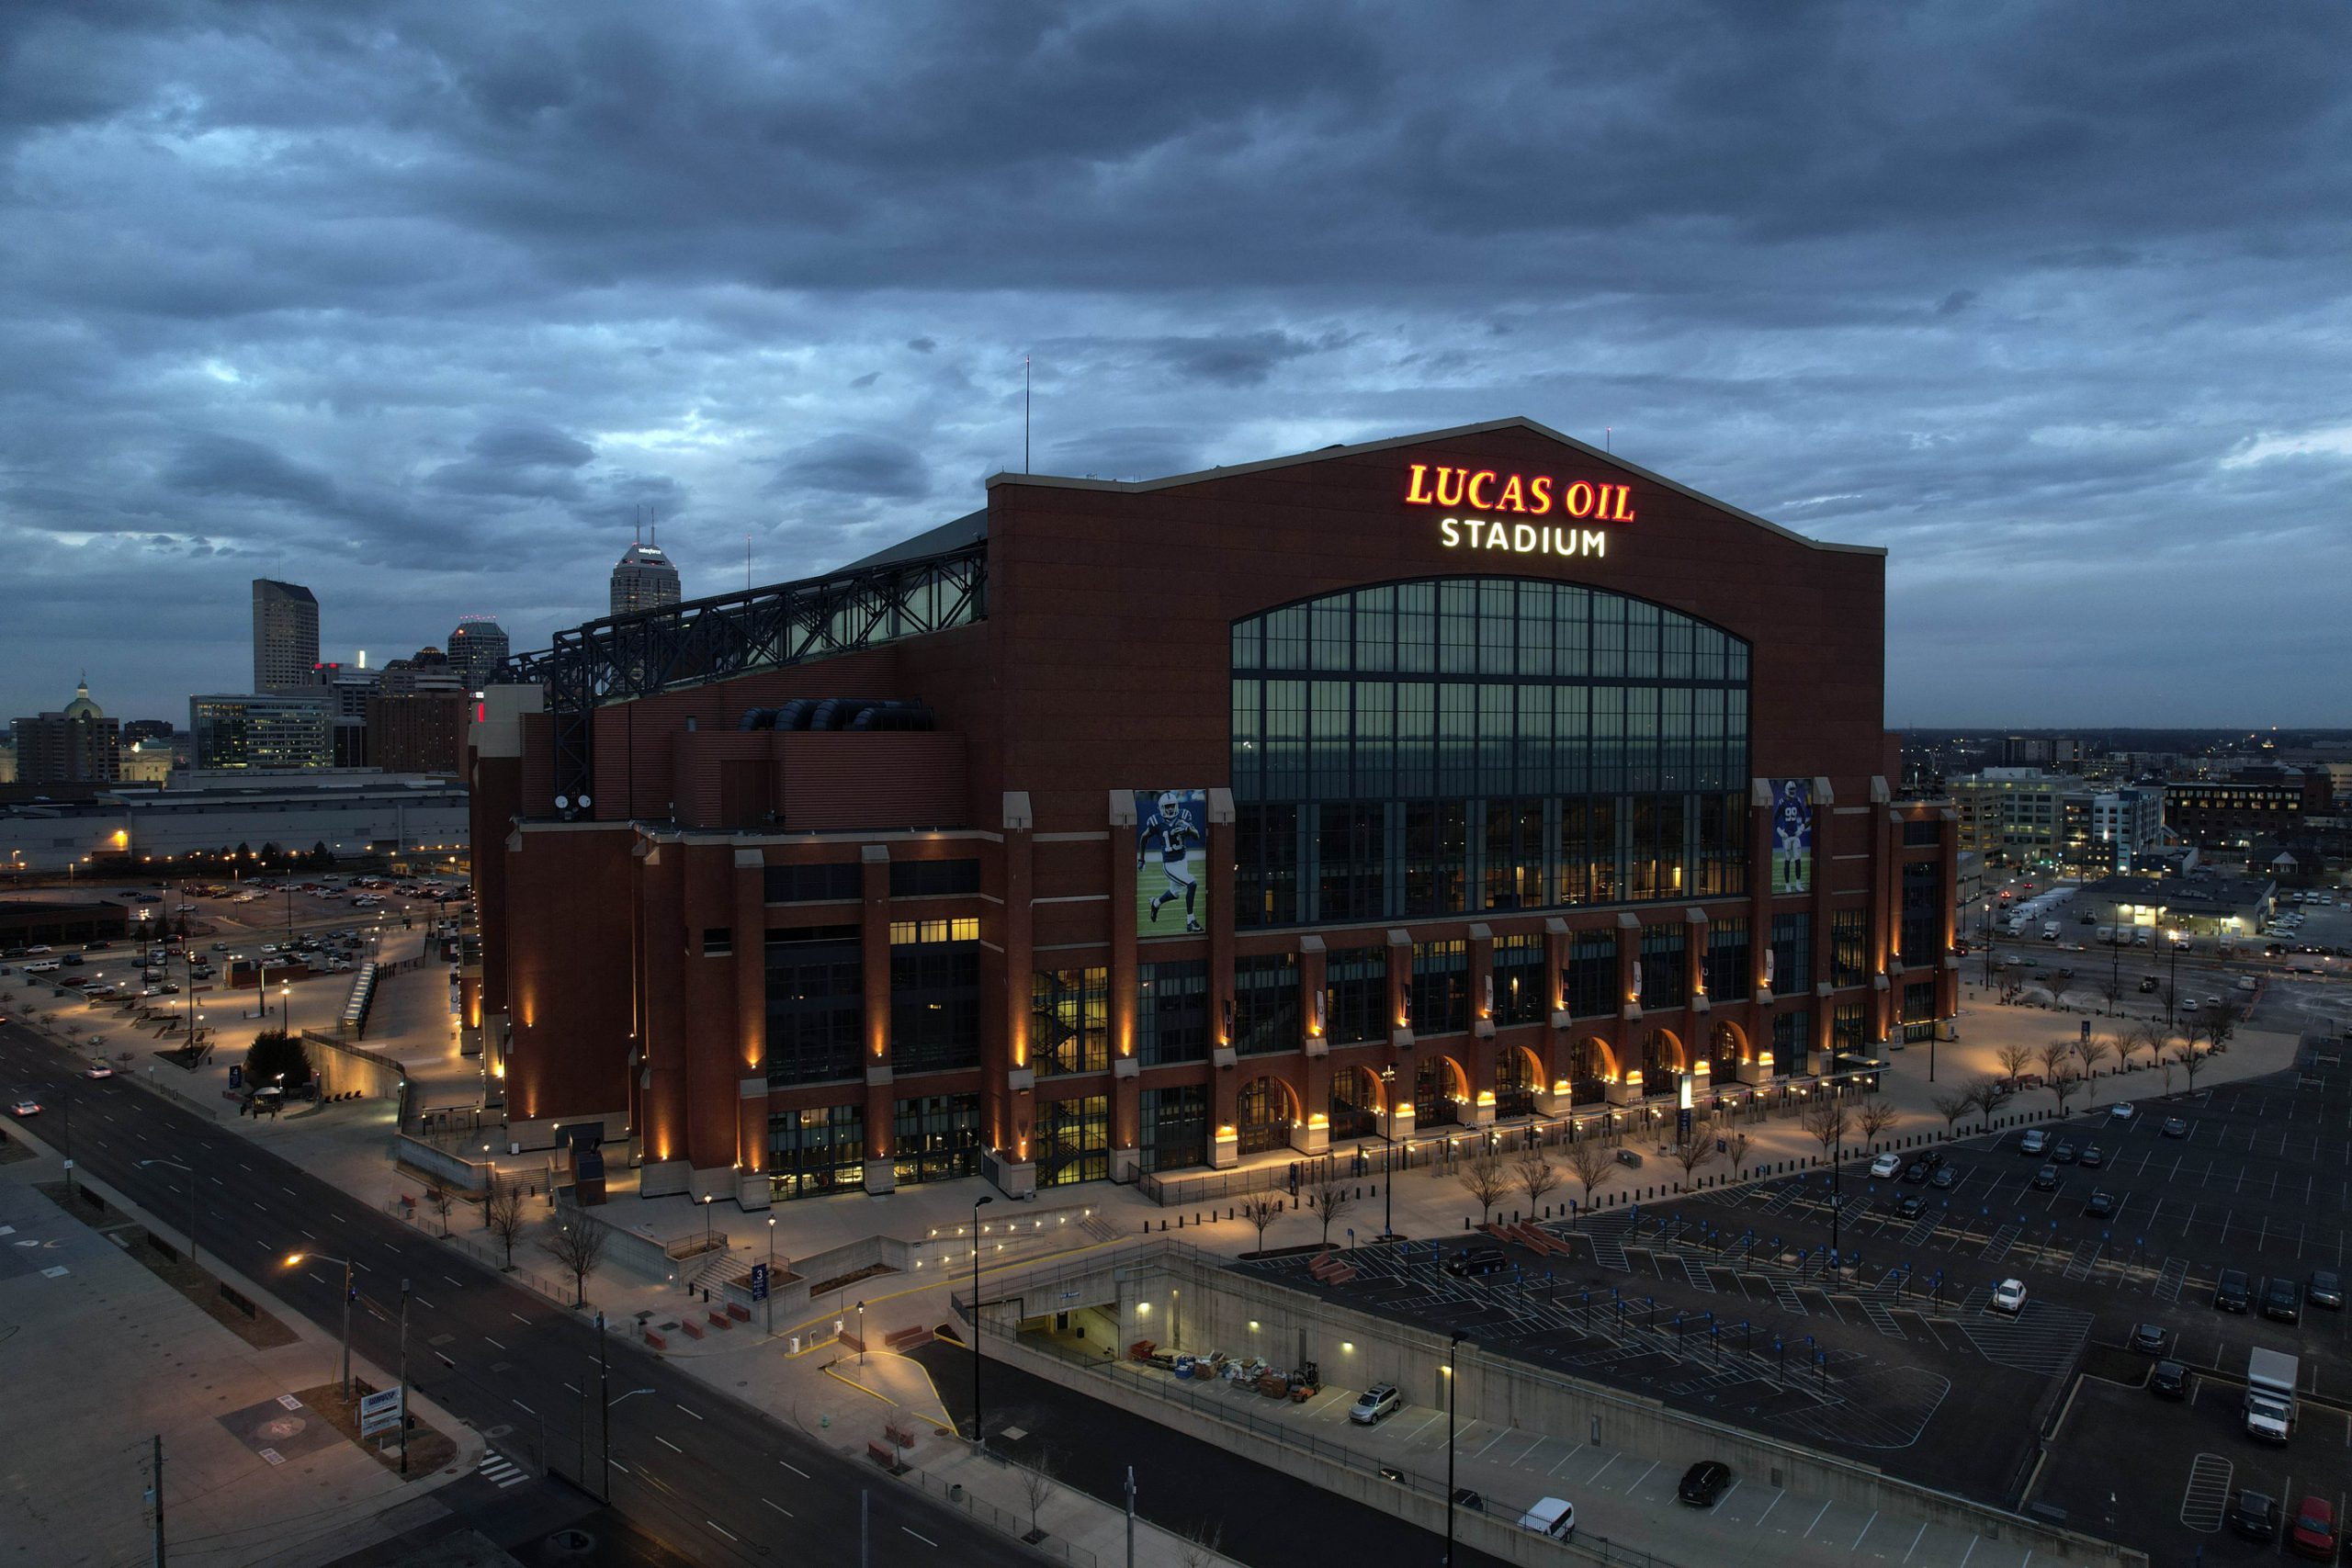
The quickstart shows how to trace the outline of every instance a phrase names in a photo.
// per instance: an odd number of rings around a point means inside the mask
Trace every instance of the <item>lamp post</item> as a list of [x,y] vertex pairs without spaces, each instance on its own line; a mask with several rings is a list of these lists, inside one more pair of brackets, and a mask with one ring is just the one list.
[[1447,1387],[1448,1453],[1445,1547],[1442,1562],[1444,1568],[1452,1568],[1454,1536],[1454,1522],[1456,1483],[1455,1415],[1457,1377],[1455,1368],[1457,1351],[1465,1337],[1457,1328],[1450,1333],[1446,1369]]
[[861,1300],[855,1304],[858,1321],[858,1335],[860,1349],[859,1365],[863,1368],[865,1363],[865,1344],[866,1340],[865,1319],[865,1303]]
[[1386,1120],[1386,1132],[1384,1141],[1383,1190],[1384,1205],[1384,1225],[1382,1240],[1387,1243],[1396,1239],[1393,1223],[1393,1177],[1394,1127],[1396,1067],[1392,1065],[1381,1067],[1378,1075],[1383,1087],[1384,1113]]
[[188,1259],[192,1265],[196,1262],[198,1197],[197,1173],[191,1168],[179,1162],[160,1158],[148,1158],[137,1162],[141,1168],[162,1165],[179,1170],[188,1178],[189,1194],[189,1224],[187,1233]]
[[974,1411],[973,1440],[977,1448],[985,1448],[982,1414],[981,1367],[983,1357],[980,1292],[980,1208],[993,1201],[993,1194],[983,1194],[975,1200],[972,1208],[973,1279],[972,1285],[973,1394]]
[[773,1305],[775,1289],[774,1244],[775,1217],[772,1214],[767,1217],[767,1282],[765,1295],[766,1332],[769,1337],[773,1337]]
[[331,1257],[323,1254],[296,1252],[288,1256],[284,1266],[292,1268],[310,1258],[342,1265],[344,1271],[342,1314],[342,1358],[341,1379],[342,1397],[347,1406],[350,1399],[350,1304],[353,1293],[352,1279],[353,1266],[349,1259]]

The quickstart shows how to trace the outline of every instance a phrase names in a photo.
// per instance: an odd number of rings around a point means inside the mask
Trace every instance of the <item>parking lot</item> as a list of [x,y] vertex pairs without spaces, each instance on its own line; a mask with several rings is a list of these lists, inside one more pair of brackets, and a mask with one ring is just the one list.
[[[2184,1562],[2200,1546],[2217,1562],[2237,1550],[2212,1508],[2187,1497],[2255,1484],[2291,1506],[2306,1491],[2336,1497],[2352,1481],[2352,1314],[2306,1306],[2292,1325],[2258,1311],[2268,1280],[2344,1269],[2352,1253],[2352,1077],[2338,1044],[2307,1038],[2293,1071],[2259,1078],[2140,1101],[2122,1118],[2105,1105],[2042,1123],[2052,1148],[2038,1159],[2020,1153],[2022,1128],[1939,1147],[1947,1184],[1869,1178],[1868,1164],[1717,1190],[1551,1229],[1574,1249],[1563,1258],[1512,1245],[1505,1272],[1458,1280],[1437,1264],[1461,1243],[1356,1253],[1357,1281],[1325,1287],[1291,1258],[1242,1266],[1369,1309],[1466,1331],[1482,1346],[1866,1461],[1989,1503],[2063,1513],[2063,1523]],[[2248,1351],[2257,1346],[2299,1356],[2303,1422],[2285,1450],[2256,1445],[2236,1415]],[[2141,1322],[2154,1323],[2194,1375],[2188,1401],[2165,1404],[2144,1389],[2150,1359],[2122,1348]],[[2222,1269],[2247,1272],[2256,1311],[2224,1315],[2211,1303]],[[2012,1276],[2026,1284],[2027,1303],[2015,1316],[1989,1310],[1992,1286]],[[2093,1193],[2104,1193],[2112,1212],[2091,1214]],[[2120,1081],[2155,1088],[2148,1072]]]

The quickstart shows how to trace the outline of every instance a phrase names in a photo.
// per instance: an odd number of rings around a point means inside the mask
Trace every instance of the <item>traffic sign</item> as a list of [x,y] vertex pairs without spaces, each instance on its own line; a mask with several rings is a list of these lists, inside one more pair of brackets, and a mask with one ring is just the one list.
[[404,1391],[399,1387],[363,1396],[360,1404],[360,1435],[364,1438],[396,1429],[401,1426]]

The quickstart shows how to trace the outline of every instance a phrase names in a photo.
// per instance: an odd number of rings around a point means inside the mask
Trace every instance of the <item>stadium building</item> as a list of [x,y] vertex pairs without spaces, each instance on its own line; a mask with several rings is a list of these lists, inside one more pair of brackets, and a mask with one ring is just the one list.
[[639,1167],[640,1191],[769,1201],[983,1174],[1006,1191],[1318,1153],[1601,1105],[1696,1105],[1860,1063],[1953,1013],[1956,823],[1944,802],[1895,801],[1896,745],[1883,725],[1884,553],[1814,541],[1521,419],[1142,482],[997,475],[983,509],[828,576],[594,621],[511,663],[479,706],[469,759],[483,952],[465,1003],[503,1074],[513,1138],[529,1147],[591,1140]]

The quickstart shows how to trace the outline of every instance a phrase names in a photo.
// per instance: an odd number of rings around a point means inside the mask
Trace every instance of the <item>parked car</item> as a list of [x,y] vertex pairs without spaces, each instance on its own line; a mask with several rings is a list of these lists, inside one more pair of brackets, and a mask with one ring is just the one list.
[[2031,1180],[2031,1186],[2035,1190],[2051,1191],[2056,1190],[2060,1180],[2059,1173],[2054,1164],[2044,1164],[2037,1171]]
[[2212,1305],[2217,1311],[2244,1314],[2248,1309],[2250,1292],[2248,1277],[2245,1269],[2230,1269],[2222,1271],[2216,1284]]
[[1518,1522],[1521,1528],[1563,1540],[1573,1540],[1575,1525],[1575,1509],[1573,1504],[1564,1499],[1547,1496],[1540,1499],[1521,1515]]
[[1350,1410],[1350,1420],[1355,1424],[1372,1426],[1393,1413],[1401,1406],[1401,1394],[1393,1383],[1378,1383],[1365,1389]]
[[1701,1507],[1711,1507],[1718,1501],[1731,1483],[1731,1472],[1728,1466],[1720,1461],[1702,1461],[1690,1466],[1678,1484],[1678,1500],[1686,1505]]
[[1905,1195],[1895,1206],[1895,1211],[1899,1217],[1909,1219],[1917,1218],[1926,1209],[1926,1200],[1918,1194],[1913,1193]]
[[2340,1310],[2343,1305],[2343,1297],[2338,1277],[2333,1270],[2318,1269],[2312,1273],[2305,1291],[2305,1299],[2310,1304],[2332,1310]]
[[2268,1495],[2249,1488],[2240,1488],[2227,1519],[2233,1532],[2249,1540],[2267,1542],[2276,1537],[2278,1530],[2278,1506]]
[[2020,1153],[2030,1156],[2038,1156],[2043,1154],[2048,1145],[2047,1134],[2042,1130],[2038,1128],[2027,1130],[2021,1137]]
[[2052,1163],[2061,1165],[2075,1163],[2078,1157],[2076,1148],[2070,1141],[2061,1140],[2051,1153],[2051,1159]]
[[2095,1190],[2086,1202],[2084,1213],[2087,1217],[2105,1218],[2112,1215],[2116,1211],[2118,1204],[2113,1195],[2102,1190]]
[[1869,1175],[1873,1179],[1887,1179],[1894,1177],[1900,1172],[1903,1163],[1899,1156],[1892,1153],[1884,1153],[1875,1156],[1869,1168]]
[[2304,1497],[2297,1506],[2286,1544],[2296,1555],[2325,1562],[2335,1562],[2338,1544],[2332,1504],[2324,1497],[2312,1494]]
[[1453,1503],[1456,1508],[1472,1512],[1484,1512],[1484,1500],[1482,1495],[1474,1489],[1467,1487],[1457,1487],[1453,1495]]
[[2161,1325],[2145,1322],[2135,1325],[2132,1332],[2129,1348],[2136,1351],[2162,1357],[2167,1345],[2167,1335]]
[[1949,1189],[1956,1185],[1960,1176],[1958,1168],[1949,1164],[1939,1166],[1930,1179],[1931,1185],[1939,1189]]
[[2167,1138],[2183,1138],[2188,1135],[2189,1129],[2188,1124],[2182,1119],[2175,1117],[2166,1120],[2161,1127],[2162,1135]]
[[2262,1314],[2273,1320],[2291,1324],[2299,1322],[2301,1295],[2300,1283],[2295,1279],[2274,1275],[2267,1282],[2263,1295]]
[[2172,1400],[2186,1400],[2188,1372],[2182,1363],[2169,1359],[2159,1359],[2152,1370],[2148,1385],[2150,1392],[2157,1397]]
[[1901,1179],[1904,1183],[1910,1185],[1924,1185],[1928,1179],[1930,1169],[1922,1162],[1915,1161],[1905,1168]]
[[1992,1309],[2014,1315],[2019,1314],[2028,1298],[2027,1287],[2021,1280],[2010,1278],[2002,1280],[1994,1289],[1990,1303]]
[[1443,1265],[1445,1271],[1457,1278],[1477,1277],[1504,1270],[1510,1267],[1508,1256],[1498,1247],[1476,1247],[1465,1249]]

